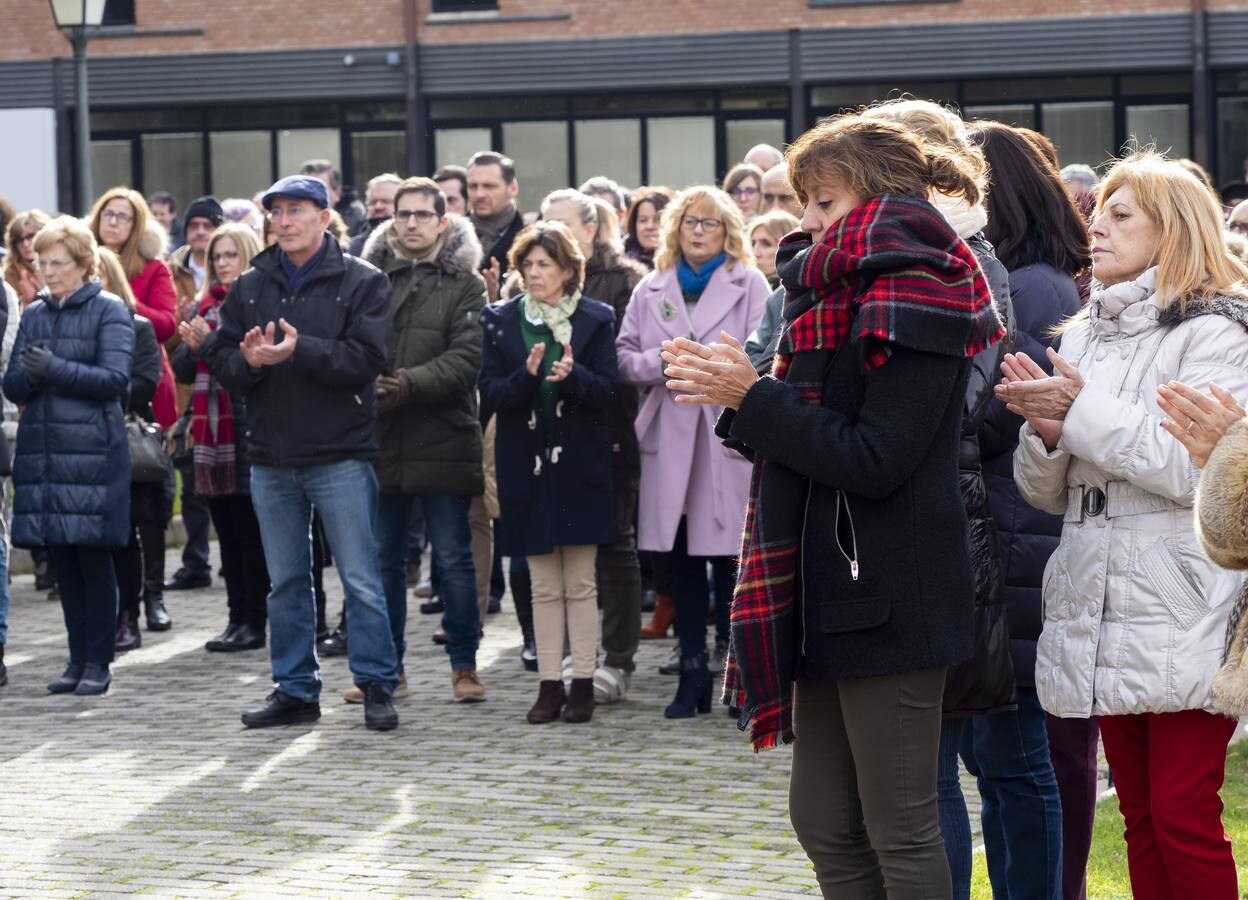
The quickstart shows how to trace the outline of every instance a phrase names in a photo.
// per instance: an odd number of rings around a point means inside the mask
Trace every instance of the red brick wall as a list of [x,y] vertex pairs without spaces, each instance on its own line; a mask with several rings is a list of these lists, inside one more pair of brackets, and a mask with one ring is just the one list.
[[[403,5],[407,2],[419,3],[421,43],[443,43],[705,32],[709,31],[908,24],[974,19],[1095,16],[1186,11],[1188,0],[984,0],[898,5],[811,8],[802,0],[499,0],[501,15],[571,12],[569,20],[470,24],[432,24],[425,21],[431,0],[210,0],[194,4],[185,0],[136,0],[140,28],[202,28],[203,36],[110,39],[93,42],[91,55],[179,54],[236,50],[251,51],[400,44],[404,41]],[[0,60],[35,59],[69,55],[68,45],[55,30],[47,0],[0,0]],[[1248,0],[1208,0],[1209,9],[1248,9]]]

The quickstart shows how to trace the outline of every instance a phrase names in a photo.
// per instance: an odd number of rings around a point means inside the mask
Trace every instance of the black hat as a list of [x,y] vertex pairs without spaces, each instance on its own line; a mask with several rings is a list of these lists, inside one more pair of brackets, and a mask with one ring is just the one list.
[[323,181],[314,177],[302,175],[284,177],[272,185],[262,198],[262,204],[266,210],[271,208],[272,201],[279,197],[309,200],[322,209],[328,208],[329,204],[328,192]]
[[220,226],[224,221],[224,212],[222,206],[215,196],[209,195],[198,198],[189,205],[184,215],[183,221],[188,225],[193,218],[204,218],[210,221],[214,227]]

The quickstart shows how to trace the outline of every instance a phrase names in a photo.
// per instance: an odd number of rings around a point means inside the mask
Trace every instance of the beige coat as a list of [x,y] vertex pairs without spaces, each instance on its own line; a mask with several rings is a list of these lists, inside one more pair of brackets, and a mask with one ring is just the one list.
[[[1238,312],[1248,321],[1248,307],[1227,301],[1220,315],[1192,308],[1185,317],[1163,312],[1153,296],[1153,270],[1136,282],[1117,285],[1094,296],[1089,318],[1070,327],[1061,341],[1060,354],[1077,363],[1086,383],[1067,415],[1058,448],[1048,453],[1036,432],[1025,424],[1013,466],[1021,495],[1038,509],[1065,516],[1061,542],[1046,567],[1043,584],[1044,624],[1037,651],[1036,686],[1042,706],[1055,716],[1076,717],[1213,708],[1209,689],[1222,657],[1227,619],[1242,578],[1213,564],[1201,550],[1192,513],[1199,473],[1185,449],[1164,430],[1155,389],[1173,378],[1204,391],[1214,381],[1242,400],[1248,399],[1248,330],[1228,315]],[[1104,509],[1098,512],[1094,489],[1105,493]]]

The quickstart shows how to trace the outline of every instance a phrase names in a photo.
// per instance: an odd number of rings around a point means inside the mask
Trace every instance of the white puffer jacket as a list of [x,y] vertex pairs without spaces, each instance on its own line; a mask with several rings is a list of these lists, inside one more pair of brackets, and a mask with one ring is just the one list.
[[1248,399],[1248,329],[1248,305],[1226,297],[1212,304],[1190,304],[1184,316],[1175,308],[1163,312],[1154,297],[1156,270],[1152,268],[1134,282],[1116,285],[1093,294],[1089,318],[1067,329],[1059,353],[1077,364],[1086,383],[1067,415],[1057,450],[1048,453],[1034,429],[1024,424],[1014,462],[1015,479],[1024,498],[1039,509],[1065,516],[1061,542],[1046,567],[1043,584],[1044,624],[1037,651],[1036,687],[1045,710],[1062,718],[1210,709],[1210,684],[1221,661],[1230,606],[1241,584],[1241,575],[1221,569],[1205,557],[1195,533],[1193,507],[1199,475],[1184,447],[1160,427],[1164,417],[1156,403],[1156,387],[1175,378],[1203,391],[1214,381],[1242,401]]

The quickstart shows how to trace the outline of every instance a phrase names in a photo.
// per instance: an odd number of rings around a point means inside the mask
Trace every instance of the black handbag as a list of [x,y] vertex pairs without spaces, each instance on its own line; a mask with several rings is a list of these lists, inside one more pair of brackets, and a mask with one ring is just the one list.
[[125,424],[131,467],[131,483],[163,483],[173,472],[172,462],[165,449],[162,430],[158,425],[146,421],[135,415],[127,415]]

